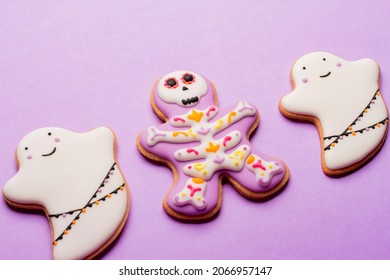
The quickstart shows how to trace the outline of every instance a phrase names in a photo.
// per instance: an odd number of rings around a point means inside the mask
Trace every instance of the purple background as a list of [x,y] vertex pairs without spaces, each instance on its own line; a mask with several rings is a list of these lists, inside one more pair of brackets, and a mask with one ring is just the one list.
[[[161,1],[159,6],[156,1],[89,1],[17,1],[0,1],[0,116],[2,131],[0,135],[0,187],[17,171],[13,151],[21,138],[30,131],[44,126],[57,126],[81,132],[100,126],[107,126],[116,131],[118,138],[118,160],[131,188],[131,209],[129,219],[119,240],[102,258],[107,259],[390,259],[390,191],[388,179],[390,146],[387,141],[380,153],[368,165],[349,176],[339,179],[330,178],[323,174],[320,164],[320,144],[315,126],[287,120],[279,113],[277,105],[280,98],[291,91],[289,72],[294,60],[309,52],[320,50],[328,51],[350,60],[368,57],[380,62],[382,73],[382,92],[385,99],[390,100],[388,77],[390,69],[389,1],[383,0],[371,4],[367,1],[249,1]],[[251,142],[261,151],[281,158],[290,166],[291,178],[286,190],[267,203],[254,203],[243,198],[229,186],[224,186],[222,211],[214,221],[203,224],[184,224],[173,220],[162,210],[162,199],[172,182],[172,174],[168,168],[150,163],[140,155],[135,144],[136,135],[148,126],[160,123],[149,105],[149,94],[155,80],[168,72],[181,69],[193,70],[211,79],[216,85],[221,107],[245,99],[260,108],[261,123]],[[51,259],[51,242],[49,225],[44,215],[12,210],[0,199],[0,259]]]

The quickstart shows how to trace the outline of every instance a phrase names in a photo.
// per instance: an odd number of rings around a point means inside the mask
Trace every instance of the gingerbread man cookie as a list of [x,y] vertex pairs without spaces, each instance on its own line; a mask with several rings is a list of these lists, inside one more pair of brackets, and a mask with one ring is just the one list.
[[60,128],[51,127],[36,130],[30,133],[21,140],[16,151],[16,157],[19,167],[18,173],[7,182],[3,189],[3,196],[10,205],[20,208],[33,209],[43,209],[51,224],[53,252],[53,259],[89,259],[94,257],[112,243],[119,234],[124,225],[128,215],[129,205],[129,194],[126,182],[115,159],[116,138],[111,130],[103,127],[95,129],[87,133],[76,133]]
[[322,168],[327,175],[338,176],[348,173],[358,168],[375,155],[384,143],[388,128],[388,111],[379,89],[379,65],[371,59],[363,59],[356,61],[348,61],[329,53],[323,52],[314,52],[303,56],[294,63],[291,73],[291,80],[294,88],[293,92],[282,98],[279,104],[280,112],[287,117],[294,119],[312,121],[317,127],[321,139],[322,161]]
[[222,178],[226,178],[240,194],[248,198],[256,200],[265,200],[275,195],[285,186],[289,176],[289,171],[286,165],[280,160],[256,151],[248,139],[250,135],[257,126],[259,121],[259,115],[257,109],[249,103],[242,101],[235,105],[224,108],[218,108],[215,88],[211,82],[200,75],[189,71],[177,71],[168,74],[158,81],[152,91],[151,98],[152,106],[155,112],[165,123],[157,126],[151,126],[146,130],[142,132],[137,140],[137,145],[142,154],[153,160],[164,162],[174,171],[174,181],[173,185],[165,197],[163,205],[167,213],[176,219],[190,221],[197,221],[211,219],[219,210],[222,203]]

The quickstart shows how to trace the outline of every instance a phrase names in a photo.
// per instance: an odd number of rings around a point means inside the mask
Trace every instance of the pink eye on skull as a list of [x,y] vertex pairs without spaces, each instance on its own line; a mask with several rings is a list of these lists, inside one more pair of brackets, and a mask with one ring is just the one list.
[[191,84],[195,82],[195,77],[194,75],[189,73],[185,73],[185,75],[184,73],[181,79],[182,82],[186,84]]
[[164,85],[164,86],[168,88],[168,89],[177,88],[179,84],[177,80],[176,79],[172,77],[173,78],[169,78],[165,80]]

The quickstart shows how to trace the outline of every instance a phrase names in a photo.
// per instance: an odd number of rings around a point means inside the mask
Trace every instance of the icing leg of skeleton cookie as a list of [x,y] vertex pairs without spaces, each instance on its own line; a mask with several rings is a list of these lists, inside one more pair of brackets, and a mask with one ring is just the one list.
[[219,198],[219,191],[218,176],[213,176],[210,180],[206,181],[200,178],[193,177],[189,177],[183,174],[180,174],[176,184],[168,194],[166,200],[168,207],[175,212],[182,215],[192,216],[205,215],[216,208]]
[[245,166],[241,172],[229,172],[228,174],[232,179],[236,181],[245,189],[249,192],[255,195],[258,194],[270,192],[274,189],[280,187],[281,182],[285,179],[286,175],[286,168],[283,162],[279,160],[263,154],[255,150],[253,150],[250,154],[245,160]]

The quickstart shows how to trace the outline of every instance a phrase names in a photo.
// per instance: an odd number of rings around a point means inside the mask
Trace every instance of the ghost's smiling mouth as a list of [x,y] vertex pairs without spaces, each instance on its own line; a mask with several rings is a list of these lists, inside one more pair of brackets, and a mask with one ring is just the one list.
[[191,98],[186,99],[182,99],[183,106],[184,105],[185,105],[197,102],[199,101],[199,98],[196,96]]
[[331,73],[330,70],[327,74],[319,76],[320,78],[324,78],[328,77]]
[[56,147],[53,148],[55,149],[51,150],[53,151],[47,154],[43,154],[42,156],[44,157],[53,155],[56,151]]

